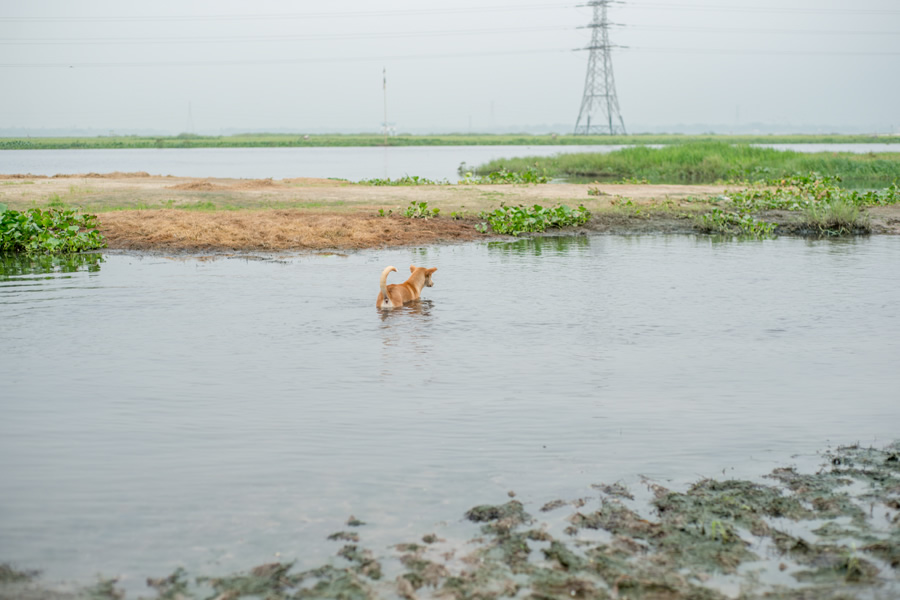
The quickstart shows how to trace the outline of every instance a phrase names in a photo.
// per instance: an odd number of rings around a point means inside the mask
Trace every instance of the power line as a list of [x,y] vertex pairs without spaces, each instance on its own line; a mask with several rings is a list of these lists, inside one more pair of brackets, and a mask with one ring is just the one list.
[[[0,63],[0,68],[121,68],[162,67],[206,67],[251,66],[289,64],[344,63],[395,60],[427,60],[453,58],[470,58],[517,55],[560,54],[570,54],[572,49],[538,49],[484,52],[379,56],[291,59],[257,59],[235,60],[199,61],[109,62],[66,62],[44,63]],[[874,56],[900,56],[900,52],[860,51],[786,51],[751,49],[747,50],[729,49],[630,46],[613,48],[613,50],[622,52],[657,53],[669,54],[674,53],[724,55],[813,56],[847,56],[851,57]]]
[[[430,15],[457,14],[533,10],[556,10],[575,7],[580,5],[540,4],[516,5],[428,9],[406,9],[371,11],[346,11],[303,13],[260,13],[193,15],[91,16],[32,16],[0,17],[0,22],[37,23],[62,22],[74,23],[133,22],[221,21],[320,19],[359,17],[425,16]],[[678,4],[630,2],[629,8],[663,10],[687,10],[733,12],[875,15],[887,15],[900,14],[900,10],[852,8],[842,9],[774,6],[721,6],[706,4]]]
[[527,33],[572,30],[572,27],[544,27],[535,27],[428,31],[376,32],[337,34],[277,35],[255,36],[191,37],[165,37],[161,38],[145,37],[113,38],[88,38],[6,39],[0,41],[0,45],[51,45],[74,44],[83,45],[106,44],[166,44],[183,43],[187,44],[204,43],[236,43],[298,41],[316,41],[410,37],[425,37],[459,35],[474,35],[516,33]]
[[[569,25],[558,27],[536,27],[408,32],[380,32],[336,34],[280,35],[254,36],[195,37],[171,37],[89,38],[1,39],[0,45],[49,45],[170,44],[237,43],[306,41],[327,41],[334,40],[448,36],[453,35],[473,35],[527,33],[573,30]],[[618,26],[630,31],[671,31],[705,33],[726,33],[805,35],[863,35],[867,36],[878,35],[900,36],[899,31],[870,31],[738,28],[686,27],[648,26],[610,23],[610,26]]]
[[108,68],[125,67],[129,68],[146,67],[199,67],[248,66],[315,63],[332,63],[400,60],[428,60],[448,58],[470,58],[492,56],[563,53],[569,53],[570,49],[528,49],[530,50],[436,54],[396,55],[388,56],[330,57],[289,59],[256,59],[197,61],[162,61],[140,62],[80,62],[32,63],[0,63],[0,68]]
[[734,33],[767,34],[810,35],[888,35],[900,37],[900,31],[874,31],[822,30],[788,29],[746,28],[693,27],[669,26],[653,26],[631,25],[620,25],[627,30],[634,29],[644,31],[669,31],[711,33]]
[[302,13],[263,13],[199,15],[185,15],[101,16],[40,16],[0,17],[0,22],[123,22],[138,21],[142,22],[161,21],[209,21],[311,19],[321,19],[359,17],[375,17],[408,16],[513,11],[518,13],[524,10],[556,10],[569,7],[556,4],[534,4],[530,5],[517,5],[432,9],[413,9],[370,11],[353,11]]
[[865,15],[885,15],[900,14],[900,10],[880,9],[863,9],[851,8],[843,9],[821,8],[812,8],[761,6],[725,6],[694,4],[673,4],[629,2],[629,8],[664,10],[687,10],[729,12],[787,13],[810,14],[842,14]]
[[766,50],[754,49],[750,50],[734,49],[688,48],[654,47],[628,46],[626,51],[672,53],[707,54],[759,55],[780,56],[900,56],[900,51],[894,52],[872,51],[821,51],[783,50]]

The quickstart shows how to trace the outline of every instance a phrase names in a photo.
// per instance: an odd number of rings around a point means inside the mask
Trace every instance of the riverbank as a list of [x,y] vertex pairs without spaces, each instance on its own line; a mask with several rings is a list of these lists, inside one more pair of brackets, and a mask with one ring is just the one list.
[[843,187],[867,189],[885,187],[900,179],[900,152],[867,153],[835,152],[811,153],[716,141],[656,147],[637,146],[606,153],[577,153],[497,159],[478,166],[474,171],[482,175],[502,170],[518,173],[534,171],[552,178],[563,178],[569,181],[606,181],[639,180],[654,184],[663,183],[701,184],[729,180],[775,180],[800,174],[817,173],[837,179]]
[[[98,214],[101,229],[111,249],[159,251],[327,251],[454,242],[485,238],[475,228],[481,221],[477,214],[504,205],[585,205],[592,213],[592,219],[578,231],[626,234],[651,233],[700,233],[696,217],[710,210],[710,202],[729,190],[723,185],[580,184],[372,186],[328,179],[221,179],[154,176],[142,172],[56,176],[0,175],[0,202],[17,211],[33,207],[70,208]],[[873,233],[900,234],[900,206],[871,207],[868,212]],[[804,224],[798,214],[785,211],[767,211],[764,218],[778,225],[780,233],[803,233]],[[437,218],[406,218],[402,213],[412,203],[425,203],[429,211],[440,210]]]
[[732,144],[800,144],[823,143],[841,144],[900,143],[900,134],[850,134],[723,135],[713,134],[690,135],[676,134],[598,135],[590,136],[565,134],[473,134],[397,135],[387,137],[377,134],[276,134],[260,133],[223,136],[205,136],[193,134],[182,134],[175,136],[140,136],[136,135],[31,137],[16,137],[0,138],[0,152],[4,149],[122,149],[145,148],[232,148],[311,147],[437,146],[526,145],[614,145],[679,144],[702,141],[719,141]]

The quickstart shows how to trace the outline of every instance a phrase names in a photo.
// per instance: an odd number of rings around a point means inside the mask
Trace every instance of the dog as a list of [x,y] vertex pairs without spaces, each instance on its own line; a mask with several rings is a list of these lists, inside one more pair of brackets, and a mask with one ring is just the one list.
[[376,305],[379,309],[400,307],[409,302],[419,299],[423,288],[433,286],[432,274],[438,269],[410,266],[411,275],[404,283],[387,285],[387,278],[390,272],[398,272],[394,266],[387,266],[382,273],[380,280],[380,292],[377,297]]

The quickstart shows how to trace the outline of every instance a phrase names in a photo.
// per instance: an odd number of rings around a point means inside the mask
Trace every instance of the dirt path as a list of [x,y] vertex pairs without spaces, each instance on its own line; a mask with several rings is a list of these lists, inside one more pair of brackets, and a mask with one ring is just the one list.
[[[479,212],[504,204],[585,205],[595,215],[586,229],[610,233],[694,232],[692,216],[706,208],[702,200],[724,193],[724,185],[654,185],[596,184],[383,186],[373,186],[323,179],[249,180],[153,176],[143,172],[55,176],[0,175],[0,202],[18,210],[35,206],[77,209],[97,213],[110,248],[170,251],[228,251],[337,250],[461,241],[484,237],[475,230]],[[889,207],[872,211],[877,233],[900,233],[900,209]],[[440,209],[440,218],[410,219],[399,216],[413,202],[426,202],[429,209]],[[378,217],[380,210],[392,216]]]

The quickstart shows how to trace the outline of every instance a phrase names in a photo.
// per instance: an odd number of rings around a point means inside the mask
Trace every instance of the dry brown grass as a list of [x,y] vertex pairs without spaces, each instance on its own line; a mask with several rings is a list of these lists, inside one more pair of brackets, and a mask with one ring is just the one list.
[[190,182],[169,186],[167,186],[167,189],[178,190],[209,191],[229,189],[225,186],[218,185],[207,181],[190,181]]
[[150,211],[122,211],[100,215],[101,228],[110,248],[142,250],[245,250],[262,251],[352,249],[434,243],[474,239],[481,236],[474,228],[473,222],[444,219],[428,219],[385,218],[362,214],[333,214],[311,213],[293,210],[280,210],[198,213],[175,210],[154,210]]

